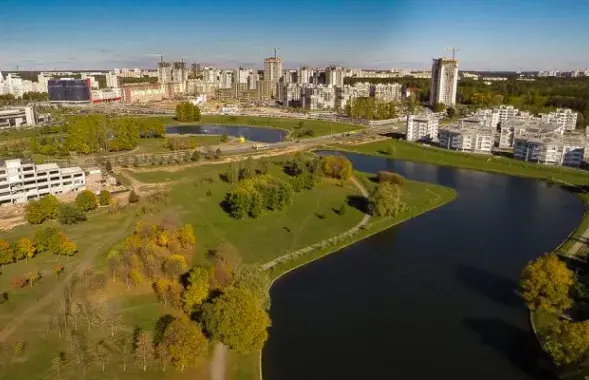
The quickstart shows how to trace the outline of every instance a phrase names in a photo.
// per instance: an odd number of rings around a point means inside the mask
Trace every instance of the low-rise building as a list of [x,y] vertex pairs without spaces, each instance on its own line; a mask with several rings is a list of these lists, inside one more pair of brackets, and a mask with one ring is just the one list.
[[407,115],[406,128],[406,139],[409,141],[423,141],[434,142],[438,141],[438,126],[439,122],[437,118],[430,115],[425,116]]
[[555,135],[553,134],[563,135],[564,129],[560,125],[537,118],[517,117],[513,117],[508,120],[501,123],[500,129],[499,148],[505,149],[514,148],[514,139],[519,136],[527,133],[541,136],[544,135]]
[[571,131],[575,131],[578,116],[577,112],[570,109],[557,109],[556,111],[545,114],[540,114],[541,119],[545,121],[555,123],[562,127],[564,130]]
[[439,145],[442,148],[466,152],[485,154],[491,154],[494,143],[494,128],[485,127],[459,122],[460,123],[447,125],[440,128],[438,133]]
[[86,184],[84,171],[79,167],[60,168],[57,164],[52,163],[48,164],[35,165],[34,163],[19,159],[11,159],[0,163],[0,205],[22,203],[32,200],[36,200],[46,195],[64,194],[76,191],[84,190]]
[[526,161],[534,162],[549,165],[579,167],[585,154],[586,140],[581,136],[562,136],[558,134],[551,136],[541,135],[526,134],[514,138],[514,158]]
[[35,126],[36,122],[35,112],[34,108],[30,106],[24,107],[16,107],[12,108],[0,109],[0,129],[11,128],[18,128],[27,126],[30,127]]
[[125,103],[145,103],[161,101],[164,96],[164,88],[158,83],[144,83],[140,84],[130,84],[122,86],[122,101]]

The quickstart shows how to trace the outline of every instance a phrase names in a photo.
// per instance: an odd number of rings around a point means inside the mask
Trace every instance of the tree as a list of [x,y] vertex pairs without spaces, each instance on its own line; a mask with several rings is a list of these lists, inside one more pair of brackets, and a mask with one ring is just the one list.
[[139,196],[134,190],[131,190],[129,194],[128,199],[129,203],[135,203],[139,202],[140,197]]
[[0,240],[0,265],[3,265],[12,263],[15,261],[15,257],[14,252],[11,246],[4,240]]
[[321,165],[322,171],[326,176],[334,178],[339,179],[345,180],[351,177],[353,169],[351,161],[343,155],[333,155],[331,156],[324,156],[321,161]]
[[168,276],[173,277],[177,277],[186,271],[187,267],[186,258],[182,255],[179,254],[169,255],[164,264],[164,271]]
[[51,195],[43,196],[39,201],[32,201],[27,204],[25,208],[27,221],[32,224],[40,224],[47,220],[57,218],[59,213],[59,202],[55,196]]
[[165,278],[160,278],[155,281],[154,286],[154,290],[158,299],[162,302],[167,306],[180,307],[183,288],[181,284],[177,281],[173,279]]
[[183,302],[185,311],[190,312],[195,307],[200,305],[207,298],[209,291],[209,277],[206,269],[197,266],[191,269],[188,275],[187,283],[188,283],[187,287],[183,295]]
[[583,113],[577,113],[576,129],[580,130],[584,130],[586,127],[585,117],[584,117]]
[[446,110],[446,111],[448,118],[453,119],[456,115],[456,109],[453,107],[448,107]]
[[31,271],[33,272],[29,272],[25,273],[25,278],[30,287],[31,287],[42,278],[41,273],[38,271]]
[[554,312],[558,312],[571,307],[570,289],[574,282],[574,273],[560,260],[556,254],[551,253],[544,255],[533,261],[528,262],[521,275],[520,286],[521,295],[530,310],[535,310],[540,309]]
[[162,370],[165,372],[168,365],[171,363],[173,359],[171,353],[170,354],[168,347],[161,343],[156,346],[155,351],[156,356],[159,362],[162,366]]
[[398,185],[394,185],[388,182],[382,182],[372,192],[369,198],[369,211],[376,216],[396,216],[404,207],[404,203],[401,199],[402,191]]
[[137,362],[146,372],[148,364],[154,357],[154,349],[152,335],[147,332],[140,332],[136,339],[134,350],[134,354]]
[[229,141],[229,138],[227,134],[223,134],[220,138],[220,142],[223,143],[225,143]]
[[268,292],[271,282],[267,272],[259,265],[238,265],[234,271],[235,275],[234,286],[239,289],[245,289],[250,291],[263,306],[268,306],[269,302],[269,294]]
[[94,348],[93,355],[96,360],[100,363],[102,367],[102,371],[104,371],[107,363],[111,356],[111,352],[109,347],[104,340],[99,340],[101,341],[98,341]]
[[270,324],[270,320],[259,299],[256,298],[252,292],[246,289],[232,288],[228,288],[225,293],[215,299],[212,304],[207,304],[203,313],[203,318],[205,323],[206,329],[213,339],[217,340],[227,345],[232,349],[240,353],[247,353],[259,350],[261,349],[268,336],[267,329]]
[[584,363],[589,357],[589,321],[575,322],[562,321],[553,324],[550,328],[548,332],[544,337],[544,347],[557,365],[564,365],[574,363]]
[[105,166],[105,168],[108,173],[112,173],[112,164],[109,159],[108,161],[107,159]]
[[196,239],[194,233],[193,227],[189,224],[186,224],[180,228],[177,233],[177,238],[183,248],[193,245],[196,243]]
[[433,107],[433,111],[437,113],[439,112],[443,112],[446,108],[446,106],[442,103],[435,103]]
[[112,197],[111,196],[110,192],[106,190],[102,190],[99,195],[99,201],[100,205],[104,206],[108,206],[110,203]]
[[96,209],[98,205],[98,200],[96,196],[92,191],[88,190],[84,190],[76,196],[75,203],[77,208],[84,212]]
[[[23,237],[23,238],[19,239],[16,245],[15,250],[15,255],[17,260],[32,258],[36,255],[36,248],[31,240],[27,238]],[[1,258],[1,253],[0,256]]]
[[61,372],[66,363],[66,357],[65,352],[60,352],[59,354],[52,359],[52,368],[56,370],[57,378],[60,379],[61,377]]
[[53,270],[55,274],[59,279],[59,277],[63,272],[65,268],[64,266],[60,264],[56,264]]
[[186,318],[175,319],[169,323],[164,331],[162,341],[160,344],[167,348],[173,363],[176,367],[183,371],[186,366],[195,366],[198,360],[206,354],[207,350],[207,341],[199,325]]
[[199,107],[189,102],[180,102],[176,107],[176,117],[178,121],[185,122],[198,121],[201,119],[201,115]]
[[9,298],[8,293],[6,291],[2,291],[1,293],[0,291],[0,304],[2,304],[8,302]]
[[379,171],[377,174],[377,180],[380,184],[381,183],[387,182],[398,186],[403,186],[405,181],[404,177],[396,173],[385,171]]
[[61,224],[66,225],[71,225],[79,223],[79,222],[87,220],[86,214],[79,208],[71,204],[61,204],[59,208],[59,215],[58,219]]
[[40,253],[47,251],[49,251],[51,243],[55,241],[57,236],[59,235],[59,230],[54,227],[46,227],[36,231],[34,239],[34,243],[37,248],[37,252]]

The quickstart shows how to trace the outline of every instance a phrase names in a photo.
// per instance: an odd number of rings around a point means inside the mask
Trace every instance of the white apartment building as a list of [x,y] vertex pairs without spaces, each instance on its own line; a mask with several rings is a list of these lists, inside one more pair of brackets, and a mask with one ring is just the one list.
[[575,138],[563,139],[562,136],[546,137],[540,137],[529,134],[516,137],[514,141],[514,158],[526,161],[558,166],[569,166],[576,167],[580,166],[584,156],[586,144],[581,138]]
[[30,106],[24,107],[16,107],[12,108],[0,109],[0,129],[15,128],[19,128],[27,126],[30,127],[35,126],[36,123],[35,112],[34,108]]
[[325,73],[326,79],[326,83],[328,86],[343,87],[344,83],[344,71],[342,67],[339,67],[331,66],[326,68]]
[[494,143],[494,128],[485,128],[475,127],[461,123],[440,127],[438,135],[439,139],[439,146],[446,149],[457,150],[457,151],[484,154],[491,154]]
[[106,74],[106,83],[108,88],[119,88],[120,86],[120,81],[118,76],[113,72],[109,72],[107,73]]
[[293,83],[284,83],[280,85],[279,100],[283,105],[288,106],[292,106],[294,107],[300,105],[301,101],[301,94],[302,88],[299,84]]
[[407,115],[406,130],[406,141],[438,141],[438,125],[439,123],[437,118],[432,116],[425,116]]
[[539,118],[529,118],[513,117],[508,120],[501,123],[499,143],[499,147],[504,149],[513,148],[514,146],[514,139],[519,136],[528,133],[534,134],[538,136],[544,136],[561,135],[564,133],[564,129],[559,125],[555,123],[546,121]]
[[430,105],[441,103],[448,107],[454,106],[456,102],[457,87],[458,79],[458,61],[454,59],[443,58],[433,59],[431,79]]
[[208,83],[214,82],[218,82],[218,79],[220,70],[210,67],[206,67],[202,70],[203,80],[205,82],[210,82]]
[[46,195],[68,193],[76,191],[85,190],[86,186],[85,172],[79,167],[59,168],[55,163],[36,165],[33,163],[27,163],[20,159],[10,159],[0,164],[0,205],[11,204],[24,203],[32,200],[36,200]]
[[328,110],[335,109],[336,92],[334,87],[319,85],[320,86],[306,87],[302,88],[301,100],[301,104],[303,108],[310,110]]
[[314,70],[307,67],[300,67],[297,71],[297,83],[302,84],[306,84],[311,83],[311,78],[312,78],[314,74]]
[[375,99],[387,102],[400,102],[402,99],[402,94],[403,86],[398,83],[391,83],[387,84],[376,84],[370,86],[370,95],[374,97]]
[[578,115],[577,112],[570,109],[558,109],[554,112],[551,112],[547,114],[539,114],[543,121],[552,122],[557,124],[563,128],[568,131],[574,131],[576,127],[577,119]]
[[220,75],[220,79],[219,88],[224,89],[228,89],[232,88],[233,82],[233,71],[231,70],[222,70]]

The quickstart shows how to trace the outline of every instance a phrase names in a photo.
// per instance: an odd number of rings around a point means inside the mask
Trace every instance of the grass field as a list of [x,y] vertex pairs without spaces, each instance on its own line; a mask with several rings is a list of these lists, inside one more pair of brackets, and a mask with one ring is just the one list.
[[[146,139],[140,139],[138,147],[139,147],[138,153],[141,154],[149,153],[153,153],[170,152],[169,148],[165,147],[165,138],[148,138]],[[184,139],[188,139],[192,142],[202,146],[215,145],[220,143],[220,136],[209,136],[203,135],[201,136],[197,136],[183,137]]]
[[576,185],[584,185],[589,184],[589,171],[560,167],[552,167],[544,165],[525,162],[504,157],[481,155],[457,152],[396,139],[391,139],[355,146],[340,145],[338,148],[404,160],[428,163],[437,165],[501,173],[518,176],[543,179],[550,179]]

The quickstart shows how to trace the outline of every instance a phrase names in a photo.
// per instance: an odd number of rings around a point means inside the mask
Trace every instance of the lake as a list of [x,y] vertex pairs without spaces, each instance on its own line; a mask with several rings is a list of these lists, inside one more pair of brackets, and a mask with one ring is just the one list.
[[251,141],[267,143],[274,143],[283,141],[288,133],[288,131],[281,129],[264,128],[260,127],[219,125],[184,125],[180,126],[172,126],[166,127],[166,133],[171,134],[193,134],[216,135],[221,135],[226,134],[233,137],[244,137],[246,140]]
[[357,170],[372,172],[387,170],[399,173],[410,179],[434,183],[457,189],[457,198],[449,204],[357,243],[339,252],[302,267],[282,277],[271,288],[272,301],[270,338],[263,351],[263,380],[390,379],[432,379],[503,380],[552,379],[551,373],[545,370],[547,359],[540,349],[531,330],[526,309],[516,293],[517,282],[523,266],[530,260],[557,247],[577,225],[583,213],[582,204],[574,195],[543,182],[527,179],[346,153]]

